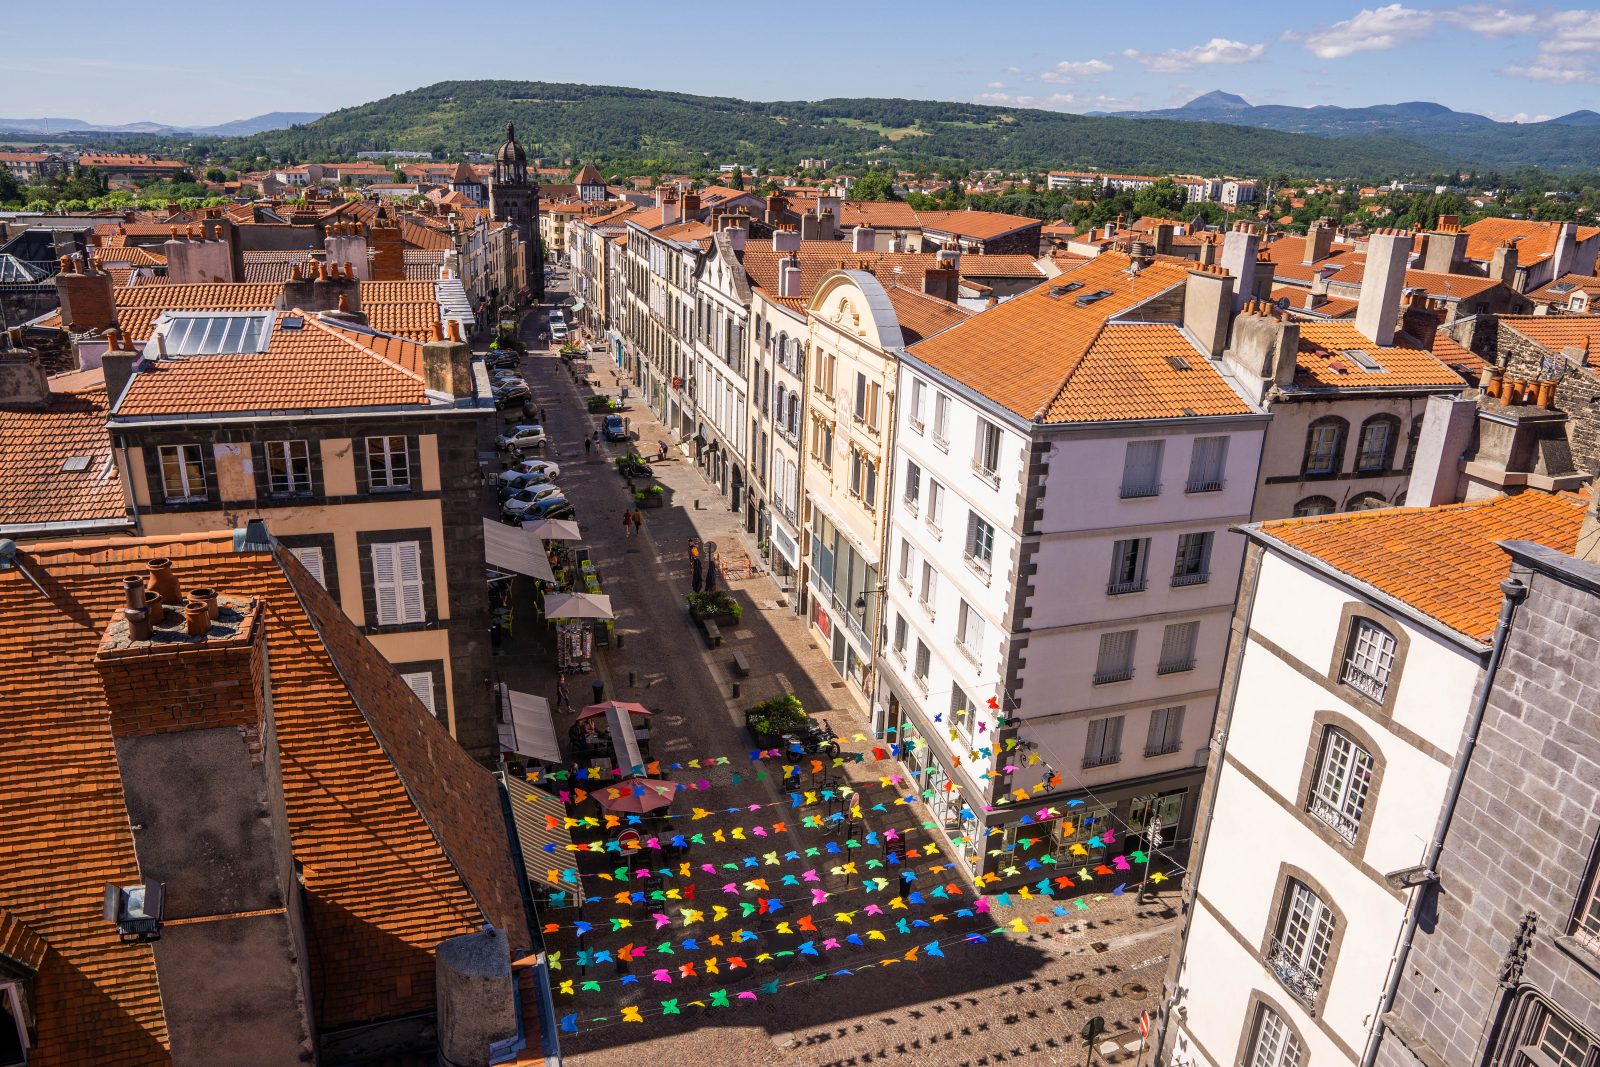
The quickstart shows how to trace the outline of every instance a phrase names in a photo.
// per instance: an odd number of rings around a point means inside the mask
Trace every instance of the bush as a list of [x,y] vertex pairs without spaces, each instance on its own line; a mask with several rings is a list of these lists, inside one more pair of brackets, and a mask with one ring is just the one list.
[[742,605],[728,593],[720,590],[711,592],[689,593],[687,599],[691,615],[697,619],[705,619],[720,615],[729,615],[737,622],[742,619]]
[[647,498],[659,498],[664,496],[664,490],[662,486],[658,485],[651,485],[634,493],[634,498],[636,503],[643,504]]
[[607,413],[620,409],[621,405],[612,398],[605,395],[596,395],[588,398],[586,402],[588,412],[592,414]]
[[514,332],[502,329],[489,346],[491,350],[514,350],[525,355],[528,346],[516,336]]
[[747,723],[756,734],[776,735],[802,728],[808,724],[808,718],[798,697],[791,693],[764,701],[747,710]]
[[614,461],[619,472],[624,475],[637,477],[651,475],[651,467],[638,455],[631,454],[617,457]]

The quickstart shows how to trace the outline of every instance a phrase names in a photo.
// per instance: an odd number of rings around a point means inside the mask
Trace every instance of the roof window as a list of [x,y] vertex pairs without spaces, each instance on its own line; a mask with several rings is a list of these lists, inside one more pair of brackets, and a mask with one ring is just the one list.
[[70,456],[64,462],[60,471],[68,473],[79,473],[88,470],[91,462],[91,456]]
[[162,350],[167,355],[184,356],[202,354],[254,353],[266,351],[271,329],[272,312],[183,314],[167,312],[162,317],[166,325]]
[[1076,298],[1075,304],[1080,307],[1084,307],[1092,304],[1112,295],[1111,291],[1102,289],[1091,293],[1085,294]]
[[1385,369],[1369,353],[1361,349],[1341,349],[1341,354],[1352,361],[1359,367],[1365,371],[1376,373],[1382,373]]
[[1074,281],[1067,283],[1051,287],[1049,295],[1053,298],[1058,298],[1063,295],[1071,293],[1083,288],[1083,282]]

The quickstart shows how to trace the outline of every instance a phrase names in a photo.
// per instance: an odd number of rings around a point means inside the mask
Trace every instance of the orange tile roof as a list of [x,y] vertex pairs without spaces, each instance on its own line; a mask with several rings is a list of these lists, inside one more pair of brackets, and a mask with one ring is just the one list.
[[[310,314],[286,312],[278,314],[266,352],[183,356],[143,361],[113,412],[118,417],[324,409],[428,403],[422,368],[422,345],[409,340],[344,329]],[[299,318],[303,325],[295,330],[284,325],[289,318]]]
[[1320,303],[1311,306],[1306,303],[1307,299],[1313,296],[1311,290],[1293,286],[1280,286],[1271,290],[1271,298],[1274,303],[1281,299],[1287,299],[1289,303],[1288,311],[1309,311],[1317,315],[1332,318],[1337,318],[1353,315],[1358,306],[1358,301],[1341,297],[1323,297]]
[[[1404,276],[1403,287],[1422,289],[1429,295],[1448,300],[1470,299],[1500,285],[1499,279],[1417,270],[1406,270]],[[1365,260],[1340,266],[1328,279],[1329,285],[1354,285],[1359,287],[1364,281]]]
[[[62,525],[111,523],[131,525],[122,486],[113,461],[110,438],[106,430],[107,400],[105,387],[99,383],[70,390],[62,389],[60,377],[52,381],[53,394],[48,407],[36,409],[0,406],[0,466],[6,473],[0,480],[0,527],[49,523]],[[80,472],[64,469],[69,459],[86,458],[87,463]]]
[[[1252,410],[1234,394],[1230,403],[1214,391],[1216,386],[1233,393],[1181,335],[1172,329],[1102,335],[1107,321],[1186,281],[1187,269],[1159,260],[1130,277],[1126,255],[1108,252],[911,348],[909,354],[1032,422],[1081,421],[1100,418],[1177,417],[1186,406],[1198,413],[1245,413]],[[1166,372],[1157,367],[1168,353],[1192,356],[1193,370]],[[1080,305],[1079,299],[1104,289],[1111,295]],[[1173,398],[1192,387],[1195,395],[1174,405]],[[1058,292],[1074,282],[1081,286],[1070,292]],[[1118,369],[1118,359],[1134,360]],[[1227,410],[1211,411],[1214,402]]]
[[709,245],[713,234],[711,228],[704,222],[691,221],[678,223],[653,231],[656,237],[681,243],[699,243],[704,247]]
[[1600,296],[1600,276],[1573,274],[1569,273],[1528,294],[1529,298],[1537,303],[1551,303],[1566,304],[1575,292],[1581,290],[1591,297]]
[[[153,322],[165,311],[243,311],[276,309],[283,296],[282,282],[246,282],[238,283],[166,284],[120,287],[115,290],[118,323],[129,341],[141,342],[149,338]],[[434,325],[440,321],[440,309],[432,280],[366,281],[360,283],[360,307],[373,329],[418,341],[429,339]]]
[[840,208],[840,225],[847,229],[860,225],[889,229],[902,229],[909,230],[919,228],[918,214],[907,203],[895,201],[845,201]]
[[[1463,379],[1432,354],[1397,334],[1394,346],[1380,347],[1360,332],[1351,320],[1316,321],[1306,320],[1300,323],[1300,337],[1295,384],[1299,388],[1382,389],[1434,386],[1463,386]],[[1366,353],[1382,367],[1382,371],[1367,371],[1341,352],[1357,349]]]
[[975,312],[942,299],[891,281],[884,286],[892,305],[906,345],[914,344],[970,318]]
[[1030,226],[1042,227],[1042,220],[996,212],[972,210],[953,211],[921,211],[916,213],[918,221],[923,229],[981,240],[996,238]]
[[[1506,241],[1515,241],[1519,264],[1526,265],[1553,255],[1559,234],[1561,223],[1486,217],[1461,228],[1468,236],[1466,251],[1467,258],[1485,261],[1491,260],[1497,248]],[[1600,228],[1579,226],[1577,230],[1577,240],[1585,241],[1600,234]],[[1594,269],[1594,263],[1574,265],[1580,268]]]
[[1509,328],[1553,354],[1558,354],[1566,347],[1586,347],[1595,352],[1600,352],[1600,315],[1559,314],[1536,316],[1498,316],[1500,329]]
[[[802,309],[823,281],[834,269],[867,269],[887,282],[898,279],[908,287],[920,287],[924,272],[937,266],[937,253],[852,252],[849,241],[802,241],[798,252],[801,268],[801,298],[777,298],[779,262],[789,254],[773,252],[769,242],[749,242],[741,259],[752,284],[767,291],[768,297]],[[984,255],[965,253],[960,258],[958,272],[961,277],[1044,278],[1032,257],[1021,254]]]
[[0,676],[6,679],[3,717],[7,742],[0,750],[0,807],[7,812],[6,848],[0,850],[0,874],[8,887],[6,909],[50,946],[34,981],[37,1043],[29,1062],[40,1067],[136,1067],[171,1063],[152,947],[122,944],[101,914],[102,885],[137,881],[138,872],[103,687],[92,664],[105,625],[123,601],[116,577],[155,555],[170,557],[186,588],[205,586],[264,600],[272,698],[292,853],[303,866],[312,1008],[325,1031],[435,1009],[434,950],[441,940],[478,930],[486,920],[507,931],[515,954],[531,945],[493,780],[452,741],[324,591],[286,554],[236,553],[229,533],[161,539],[125,539],[26,546],[18,553],[23,569],[0,572]]
[[1261,523],[1260,533],[1307,554],[1479,642],[1489,641],[1502,599],[1497,585],[1509,575],[1510,557],[1495,543],[1504,540],[1529,540],[1563,552],[1574,551],[1585,505],[1576,496],[1528,491],[1515,496],[1429,508],[1391,508]]

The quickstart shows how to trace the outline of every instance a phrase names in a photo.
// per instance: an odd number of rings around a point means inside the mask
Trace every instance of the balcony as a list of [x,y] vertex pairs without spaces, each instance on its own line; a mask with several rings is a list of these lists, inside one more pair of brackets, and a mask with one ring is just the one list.
[[1193,670],[1196,662],[1192,656],[1186,659],[1160,663],[1157,669],[1158,675],[1162,675],[1185,672]]
[[1085,756],[1082,762],[1082,769],[1090,769],[1114,764],[1120,761],[1120,753],[1116,752]]
[[1144,752],[1145,758],[1156,758],[1177,752],[1182,748],[1181,739],[1159,745],[1147,746]]
[[1225,485],[1224,480],[1216,480],[1190,481],[1186,486],[1185,492],[1191,494],[1217,492],[1221,491]]
[[950,442],[946,436],[935,429],[931,435],[931,439],[937,448],[944,452],[948,453]]
[[997,471],[985,466],[977,460],[972,460],[971,469],[976,476],[992,488],[998,488],[1000,479]]
[[969,553],[964,555],[964,562],[969,569],[986,583],[991,579],[991,564]]
[[929,683],[926,675],[914,675],[913,680],[917,687],[924,696],[929,695]]
[[1147,586],[1147,580],[1142,577],[1134,580],[1111,582],[1107,584],[1107,596],[1113,596],[1144,592]]
[[1360,668],[1353,662],[1347,662],[1340,678],[1343,682],[1376,702],[1381,703],[1385,700],[1387,685],[1385,681],[1375,677]]
[[918,602],[926,614],[930,622],[936,618],[936,610],[934,605],[927,600],[919,597]]
[[909,515],[914,517],[918,515],[919,511],[919,499],[915,497],[907,497],[903,499],[903,510]]
[[920,434],[925,433],[925,423],[920,419],[914,418],[908,418],[909,426],[916,432]]
[[1100,685],[1130,680],[1134,675],[1134,669],[1130,665],[1102,671],[1097,671],[1093,677],[1093,684]]
[[1209,572],[1205,571],[1173,575],[1170,585],[1175,588],[1206,584],[1209,580]]
[[981,666],[981,661],[978,652],[965,642],[957,641],[957,650],[970,662],[976,666]]
[[1309,808],[1309,813],[1330,828],[1348,843],[1354,844],[1359,830],[1359,821],[1346,814],[1336,806],[1320,796],[1313,796]]
[[1274,974],[1287,990],[1308,1008],[1314,1004],[1321,987],[1321,976],[1305,965],[1294,952],[1278,940],[1274,940],[1263,959],[1264,963]]
[[1161,490],[1160,482],[1134,485],[1125,484],[1121,486],[1120,497],[1124,499],[1154,497],[1159,495]]

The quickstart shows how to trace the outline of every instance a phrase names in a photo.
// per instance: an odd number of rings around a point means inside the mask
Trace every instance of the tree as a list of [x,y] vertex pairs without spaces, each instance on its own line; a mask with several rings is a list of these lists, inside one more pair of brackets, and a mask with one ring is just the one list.
[[1133,198],[1133,210],[1141,215],[1161,217],[1175,216],[1181,213],[1187,205],[1187,195],[1184,189],[1169,179],[1163,179],[1138,191]]
[[733,171],[729,180],[730,187],[742,191],[745,187],[745,177],[743,169],[739,166],[735,166]]
[[213,167],[205,171],[204,177],[206,181],[214,183],[222,183],[228,180],[227,172],[217,167]]
[[21,200],[22,192],[20,184],[10,170],[4,166],[0,166],[0,204],[8,205]]
[[896,201],[900,199],[894,189],[893,177],[887,172],[877,169],[873,169],[852,183],[848,198],[853,201]]

